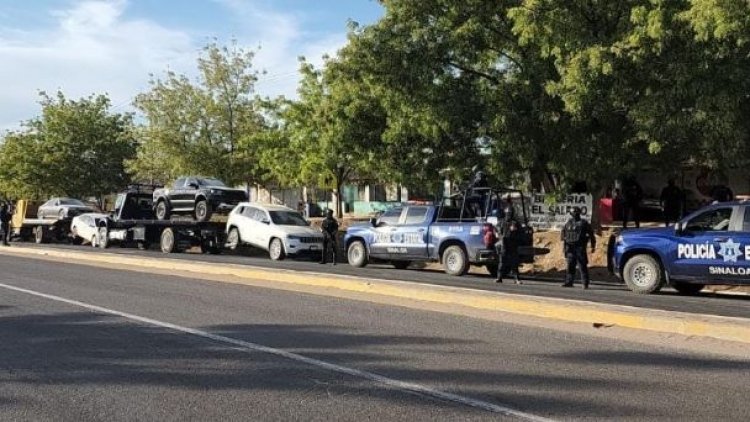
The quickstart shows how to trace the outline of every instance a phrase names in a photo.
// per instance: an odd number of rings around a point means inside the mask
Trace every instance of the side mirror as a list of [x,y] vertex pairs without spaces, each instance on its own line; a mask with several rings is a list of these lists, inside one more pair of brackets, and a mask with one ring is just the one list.
[[260,220],[261,223],[266,224],[270,224],[270,220],[268,218],[264,218]]
[[375,218],[371,218],[370,221],[370,225],[373,227],[377,227],[378,223],[377,224],[377,219]]
[[675,223],[675,234],[678,235],[682,235],[684,232],[684,228],[683,223],[678,221],[678,222]]

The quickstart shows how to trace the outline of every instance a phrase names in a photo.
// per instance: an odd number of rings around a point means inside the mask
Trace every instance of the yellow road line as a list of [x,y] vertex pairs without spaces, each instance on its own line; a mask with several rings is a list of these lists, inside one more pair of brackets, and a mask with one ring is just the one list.
[[52,249],[14,247],[0,250],[0,254],[19,255],[42,258],[47,257],[61,259],[78,264],[109,264],[127,267],[156,269],[164,271],[235,277],[245,279],[326,288],[440,304],[448,304],[488,311],[497,311],[571,322],[609,325],[678,335],[707,337],[750,344],[750,319],[724,317],[645,309],[619,305],[599,304],[591,302],[518,295],[510,295],[496,292],[387,280],[383,280],[276,269],[265,269],[240,265],[177,260],[166,258],[133,257],[107,253],[89,253]]

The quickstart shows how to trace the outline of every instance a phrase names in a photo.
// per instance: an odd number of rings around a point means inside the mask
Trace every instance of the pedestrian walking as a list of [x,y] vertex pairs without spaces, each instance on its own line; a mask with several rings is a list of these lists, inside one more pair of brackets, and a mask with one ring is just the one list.
[[664,221],[666,226],[669,226],[671,222],[677,222],[681,216],[682,192],[680,188],[675,185],[674,179],[669,179],[667,185],[662,190],[660,197],[660,204]]
[[337,236],[339,225],[337,221],[333,215],[333,211],[329,209],[326,213],[326,216],[321,225],[321,229],[324,236],[323,243],[323,249],[320,264],[325,264],[327,261],[327,257],[329,253],[329,247],[331,251],[332,264],[337,265],[337,254],[338,250],[337,241]]
[[2,244],[5,246],[9,246],[10,232],[10,222],[12,218],[12,213],[10,207],[7,203],[3,203],[0,207],[0,231],[2,231]]
[[588,258],[586,249],[587,243],[590,243],[592,252],[595,250],[596,242],[592,227],[589,222],[581,217],[581,207],[574,207],[571,212],[571,217],[566,223],[561,233],[567,265],[566,280],[562,287],[573,287],[576,271],[576,266],[580,267],[583,285],[583,289],[588,289],[590,281],[588,266]]

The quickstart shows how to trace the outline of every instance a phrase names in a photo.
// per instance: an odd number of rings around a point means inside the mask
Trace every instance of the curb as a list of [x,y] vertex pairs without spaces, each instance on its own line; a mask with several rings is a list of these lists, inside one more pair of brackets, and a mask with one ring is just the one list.
[[206,262],[196,261],[187,262],[168,258],[133,257],[105,253],[86,253],[48,249],[14,247],[10,249],[0,249],[0,254],[14,256],[24,255],[30,258],[43,259],[49,257],[67,260],[72,263],[86,265],[107,264],[218,276],[231,276],[249,280],[259,280],[312,287],[325,288],[439,304],[457,305],[478,310],[503,312],[570,322],[613,326],[687,336],[697,336],[750,344],[750,319],[684,313],[680,312],[645,309],[620,305],[609,305],[583,301],[520,295],[455,287],[419,284],[400,281],[362,278],[358,277],[287,270],[271,270],[264,268],[233,264],[218,265]]

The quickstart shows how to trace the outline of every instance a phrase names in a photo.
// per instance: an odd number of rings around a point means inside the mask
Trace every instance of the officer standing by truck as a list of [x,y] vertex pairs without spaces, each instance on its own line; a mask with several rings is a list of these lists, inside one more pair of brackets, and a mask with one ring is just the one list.
[[520,257],[518,252],[520,241],[520,231],[519,223],[515,216],[515,209],[509,199],[507,205],[503,212],[504,216],[500,225],[499,238],[496,244],[496,250],[499,258],[498,268],[497,283],[502,283],[503,279],[512,275],[516,284],[522,284],[519,271]]
[[574,207],[571,212],[571,217],[565,225],[561,233],[561,238],[564,244],[564,252],[567,264],[566,279],[562,287],[573,287],[576,271],[576,265],[580,266],[584,289],[588,289],[590,281],[588,267],[588,258],[586,250],[586,246],[590,241],[592,253],[595,250],[596,240],[593,230],[589,222],[581,218],[581,207]]
[[12,213],[10,208],[7,203],[3,203],[0,207],[0,229],[2,232],[2,244],[5,246],[9,246],[8,241],[10,237],[10,222],[12,217]]
[[320,264],[325,264],[327,260],[328,250],[331,249],[332,257],[332,264],[337,265],[337,237],[339,226],[337,221],[333,215],[333,210],[328,209],[326,213],[326,216],[321,225],[321,229],[324,236],[323,245],[323,249]]

